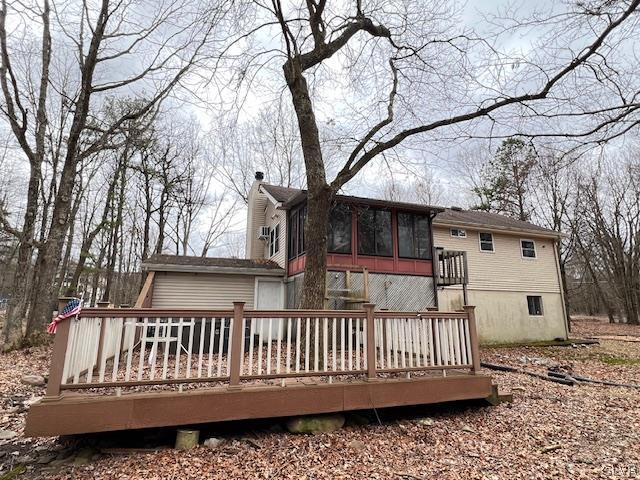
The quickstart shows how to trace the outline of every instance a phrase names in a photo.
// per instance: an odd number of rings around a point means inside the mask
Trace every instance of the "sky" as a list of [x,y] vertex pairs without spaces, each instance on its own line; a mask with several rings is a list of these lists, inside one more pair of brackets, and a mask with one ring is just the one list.
[[[460,7],[455,18],[448,18],[446,14],[454,3],[443,0],[433,0],[434,9],[415,12],[418,23],[408,35],[414,42],[430,37],[445,38],[472,29],[487,39],[487,45],[475,43],[467,55],[458,59],[454,48],[428,50],[426,67],[406,71],[410,73],[400,78],[400,88],[395,115],[400,128],[445,117],[453,113],[467,111],[494,89],[510,89],[521,92],[531,88],[539,79],[527,61],[542,58],[560,64],[567,50],[558,48],[563,38],[569,46],[579,48],[582,37],[570,38],[572,30],[553,32],[554,26],[522,28],[513,33],[491,34],[512,15],[524,17],[550,14],[565,8],[565,1],[512,2],[503,0],[480,0],[456,3]],[[419,137],[375,160],[344,187],[344,193],[378,197],[383,194],[385,180],[391,176],[399,183],[411,182],[416,175],[427,172],[439,186],[438,204],[468,206],[474,202],[469,192],[469,176],[477,173],[477,166],[488,160],[499,145],[501,139],[461,140],[461,135],[481,136],[522,128],[522,120],[515,111],[494,123],[487,119],[465,124],[462,130],[450,129]],[[281,70],[283,58],[272,53],[262,58],[269,58],[270,62],[254,64],[243,70],[246,53],[280,48],[279,31],[276,27],[257,32],[227,51],[233,59],[221,63],[208,61],[167,103],[184,115],[197,117],[205,141],[220,136],[219,118],[233,116],[246,123],[256,119],[260,110],[278,100],[290,108],[290,98],[283,81]],[[308,74],[315,110],[326,145],[326,158],[344,159],[353,143],[350,138],[360,138],[370,125],[384,116],[390,81],[385,48],[371,48],[362,45],[360,37],[357,44],[371,56],[336,55],[321,67]],[[140,52],[137,57],[120,59],[98,73],[107,80],[110,74],[136,71],[147,58]],[[239,232],[244,228],[245,211],[238,207],[232,229]],[[215,176],[211,184],[212,193],[220,193],[226,186],[219,176]],[[239,31],[261,19],[248,16],[237,21]],[[578,94],[580,102],[599,104],[603,98],[589,98],[589,91]],[[621,51],[635,55],[632,36]],[[535,123],[535,128],[558,128],[552,121]],[[221,37],[216,37],[216,49],[226,42]],[[239,70],[246,74],[242,82],[236,82]],[[3,185],[0,178],[0,187],[6,192],[15,185]],[[502,52],[497,63],[492,48]],[[547,37],[548,43],[540,45],[540,37]],[[329,180],[335,173],[335,168],[329,168]],[[405,2],[408,9],[416,2]],[[566,94],[572,87],[568,86],[561,93]],[[421,22],[433,28],[429,31]]]

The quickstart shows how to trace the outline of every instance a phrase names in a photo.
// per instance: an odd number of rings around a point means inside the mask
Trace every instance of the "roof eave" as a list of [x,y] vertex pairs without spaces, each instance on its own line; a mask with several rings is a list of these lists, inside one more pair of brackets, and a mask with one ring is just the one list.
[[531,229],[499,226],[488,224],[482,224],[467,222],[461,222],[443,221],[436,218],[433,222],[434,226],[453,227],[463,227],[475,229],[484,229],[490,231],[497,231],[515,234],[525,234],[533,236],[549,238],[561,238],[566,237],[568,235],[560,232],[546,231]]
[[221,274],[244,275],[269,276],[284,276],[285,272],[282,268],[239,267],[204,266],[200,265],[186,265],[168,264],[148,263],[146,262],[142,264],[143,271],[158,271],[184,273],[216,273]]

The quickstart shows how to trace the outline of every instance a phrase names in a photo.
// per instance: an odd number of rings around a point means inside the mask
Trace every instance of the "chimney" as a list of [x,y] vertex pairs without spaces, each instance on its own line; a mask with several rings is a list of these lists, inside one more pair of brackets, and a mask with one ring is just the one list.
[[264,177],[264,173],[260,171],[256,171],[255,174],[255,180],[261,182],[259,181],[263,181]]

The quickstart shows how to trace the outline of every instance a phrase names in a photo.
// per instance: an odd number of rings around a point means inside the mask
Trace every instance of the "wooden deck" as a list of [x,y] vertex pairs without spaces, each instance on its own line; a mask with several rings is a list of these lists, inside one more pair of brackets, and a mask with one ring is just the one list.
[[397,312],[375,311],[373,305],[366,305],[363,311],[246,311],[238,302],[233,311],[162,310],[156,309],[85,309],[78,318],[61,323],[56,336],[46,398],[32,406],[27,417],[26,435],[37,436],[71,434],[332,412],[486,398],[492,393],[491,377],[477,374],[479,366],[477,335],[473,307],[467,307],[461,312]]

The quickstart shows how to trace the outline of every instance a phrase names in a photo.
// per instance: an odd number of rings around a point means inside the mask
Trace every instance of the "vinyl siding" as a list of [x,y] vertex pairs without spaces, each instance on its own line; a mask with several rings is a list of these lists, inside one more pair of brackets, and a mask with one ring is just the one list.
[[[264,218],[266,222],[262,225],[267,225],[273,229],[276,225],[280,224],[279,249],[278,253],[271,257],[269,255],[269,242],[260,240],[258,241],[264,244],[263,258],[274,261],[283,268],[286,268],[285,254],[287,238],[286,225],[286,220],[287,212],[282,210],[276,210],[275,206],[271,201],[267,201]],[[272,217],[277,215],[277,217],[272,219]]]
[[254,308],[255,275],[231,275],[196,273],[156,272],[154,282],[152,308],[193,308],[232,309],[234,301],[245,301],[245,308]]
[[[556,338],[566,338],[566,334],[562,296],[558,293],[530,292],[515,292],[471,290],[469,294],[469,303],[476,307],[476,317],[478,324],[478,333],[480,342],[485,344],[498,343],[544,341],[552,340]],[[454,311],[463,307],[462,292],[448,289],[438,291],[439,309],[445,311]],[[536,295],[542,296],[543,310],[543,316],[533,316],[528,314],[527,295]]]
[[[466,228],[467,238],[454,238],[450,236],[450,228],[434,225],[434,246],[454,250],[463,250],[467,252],[467,259],[469,275],[468,289],[474,290],[560,293],[560,284],[557,272],[554,241],[550,239],[540,238],[527,234],[513,235],[482,230],[493,234],[494,246],[494,253],[481,252],[479,245],[479,231]],[[521,257],[520,239],[530,239],[535,241],[537,259],[525,259]]]
[[260,259],[264,258],[264,242],[258,239],[258,231],[260,227],[266,225],[265,220],[265,207],[268,202],[266,195],[258,191],[260,182],[255,181],[251,188],[248,199],[247,223],[246,236],[246,250],[245,257],[249,259]]

